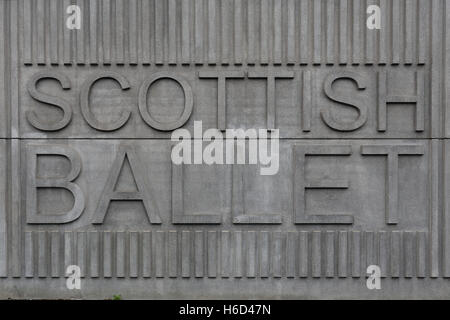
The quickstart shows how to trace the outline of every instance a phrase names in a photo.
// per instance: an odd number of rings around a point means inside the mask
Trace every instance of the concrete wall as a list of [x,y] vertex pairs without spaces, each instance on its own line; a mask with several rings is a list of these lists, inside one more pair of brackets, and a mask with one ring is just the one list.
[[[449,203],[450,71],[450,1],[446,0],[258,0],[76,0],[0,0],[0,149],[0,298],[107,298],[119,293],[124,298],[355,298],[450,298],[450,207]],[[181,127],[194,134],[194,121],[202,121],[203,129],[279,129],[279,170],[276,175],[260,176],[260,165],[224,164],[173,164],[171,133]],[[66,269],[70,264],[81,267],[81,290],[66,287]],[[369,290],[366,285],[368,265],[381,267],[381,290]],[[366,28],[367,6],[380,5],[381,30]],[[73,3],[81,8],[81,29],[67,28],[67,7]]]

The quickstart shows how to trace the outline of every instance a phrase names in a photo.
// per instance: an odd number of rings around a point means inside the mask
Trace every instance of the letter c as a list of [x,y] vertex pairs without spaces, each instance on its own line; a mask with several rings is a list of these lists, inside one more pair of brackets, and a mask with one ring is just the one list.
[[91,89],[95,82],[99,80],[104,78],[108,78],[116,80],[121,86],[122,90],[126,90],[130,88],[130,85],[127,79],[123,76],[117,73],[108,71],[97,74],[89,78],[83,85],[81,89],[80,95],[80,99],[81,109],[83,116],[89,125],[93,128],[97,130],[104,131],[113,131],[118,129],[125,125],[131,116],[131,112],[127,111],[122,111],[120,117],[117,121],[109,123],[101,122],[94,117],[90,110],[89,105],[89,94]]

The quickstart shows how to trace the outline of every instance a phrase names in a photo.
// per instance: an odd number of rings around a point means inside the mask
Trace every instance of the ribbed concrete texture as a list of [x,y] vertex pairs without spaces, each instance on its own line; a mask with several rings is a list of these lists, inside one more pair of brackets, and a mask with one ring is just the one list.
[[[109,298],[120,293],[123,298],[162,299],[185,298],[318,299],[324,298],[377,299],[450,299],[450,0],[8,0],[0,0],[0,247],[0,298]],[[210,163],[198,160],[194,151],[207,149],[212,139],[201,141],[203,131],[225,136],[232,129],[254,130],[271,139],[250,136],[240,145],[252,155],[251,143],[264,148],[263,140],[273,147],[277,136],[277,170],[271,175],[261,174],[267,163]],[[193,163],[175,163],[171,156],[178,143],[170,138],[181,129],[194,157]],[[236,157],[240,139],[228,138],[218,150],[229,155],[225,142],[236,142]],[[76,288],[77,273],[67,273],[69,265],[79,268],[81,289]],[[380,272],[371,273],[369,266],[376,266]]]

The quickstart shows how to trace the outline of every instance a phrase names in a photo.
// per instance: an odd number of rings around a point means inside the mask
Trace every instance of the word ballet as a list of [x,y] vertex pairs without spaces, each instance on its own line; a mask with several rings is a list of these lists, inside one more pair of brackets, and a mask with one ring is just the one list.
[[[369,73],[362,70],[326,70],[313,71],[309,70],[263,69],[259,71],[226,71],[222,70],[179,73],[164,71],[149,74],[145,69],[139,69],[132,80],[126,75],[113,71],[99,71],[93,74],[72,77],[58,71],[40,71],[32,75],[26,85],[26,90],[32,98],[27,104],[25,115],[27,122],[35,129],[42,131],[59,131],[69,126],[75,114],[80,114],[86,124],[97,131],[110,132],[126,127],[134,113],[138,113],[142,121],[149,127],[159,131],[172,131],[185,125],[191,116],[195,107],[197,116],[216,119],[217,123],[211,126],[225,131],[232,117],[231,112],[235,107],[244,112],[244,105],[258,101],[257,109],[264,109],[264,127],[271,130],[279,127],[277,121],[295,120],[300,112],[301,122],[297,125],[302,132],[309,132],[317,124],[316,117],[329,129],[340,132],[350,132],[359,130],[367,123],[376,124],[376,130],[381,133],[388,130],[388,106],[396,104],[413,106],[415,110],[413,123],[414,131],[420,132],[425,130],[426,97],[425,92],[426,72],[420,69],[413,71],[403,69],[392,71],[381,70]],[[112,98],[118,101],[126,96],[131,105],[119,105],[120,113],[112,116],[111,111],[104,106],[103,112],[94,112],[102,106],[94,105],[91,95],[95,84],[107,79],[117,82],[122,90]],[[180,105],[180,100],[173,98],[181,93],[184,98],[183,110],[169,120],[161,120],[149,106],[152,102],[152,87],[159,81],[174,82],[179,89],[160,91],[161,99],[172,105]],[[64,90],[64,96],[57,96],[46,92],[40,88],[40,82],[45,79],[57,80]],[[229,86],[236,81],[244,81],[247,90],[234,95]],[[351,88],[344,92],[338,89],[341,82],[351,82]],[[294,81],[294,85],[285,90],[286,82],[280,85],[279,81]],[[301,105],[299,109],[289,103],[298,99]],[[46,104],[49,108],[38,108],[36,102]],[[297,95],[290,97],[284,96],[299,91]],[[258,95],[251,97],[252,91],[257,90]],[[140,83],[134,83],[135,79],[145,79]],[[213,97],[207,92],[216,92]],[[369,121],[371,116],[377,121]],[[138,96],[130,97],[131,92]],[[278,120],[279,114],[284,115]]]
[[[142,203],[148,220],[152,224],[162,224],[170,209],[172,224],[221,224],[225,210],[214,207],[210,213],[189,214],[184,211],[183,206],[186,196],[198,188],[189,188],[184,171],[191,170],[212,173],[208,170],[222,170],[222,175],[212,175],[202,183],[201,192],[209,192],[208,188],[223,186],[210,196],[215,197],[220,193],[233,193],[232,206],[236,208],[231,212],[234,224],[283,224],[282,213],[246,214],[236,207],[243,205],[243,186],[255,188],[259,187],[243,180],[245,167],[239,165],[221,166],[210,169],[206,166],[201,166],[167,163],[169,149],[166,143],[153,141],[136,144],[125,142],[97,146],[98,150],[91,143],[81,142],[73,145],[30,143],[26,145],[26,221],[30,224],[56,224],[73,222],[78,219],[87,206],[89,224],[103,224],[111,203],[137,201]],[[344,190],[356,186],[352,191],[359,198],[372,187],[366,175],[371,171],[360,168],[373,168],[373,162],[366,158],[377,157],[386,167],[386,177],[369,176],[373,179],[381,179],[386,186],[385,205],[387,224],[397,224],[400,220],[398,207],[402,197],[401,190],[408,187],[404,177],[412,176],[418,181],[427,181],[417,169],[419,162],[424,162],[426,149],[422,143],[375,143],[363,140],[357,144],[345,143],[293,143],[289,141],[284,142],[280,153],[283,172],[269,177],[273,182],[280,179],[283,187],[290,186],[281,196],[291,195],[281,202],[288,202],[293,211],[293,223],[298,224],[354,224],[353,215],[348,212],[344,214],[311,214],[306,203],[307,194],[316,189],[334,193],[339,189]],[[73,202],[69,210],[55,214],[42,214],[40,198],[42,189],[55,191],[63,189],[72,194]],[[121,178],[124,166],[128,167],[128,180],[134,181],[133,186],[121,187]],[[167,208],[159,195],[161,191],[169,193],[171,206]],[[60,158],[65,159],[64,173],[58,171]],[[400,171],[399,164],[406,158],[409,165]],[[226,188],[227,173],[232,171],[232,180]],[[315,163],[320,166],[318,171],[310,166]],[[62,200],[55,193],[55,199],[59,204]],[[271,149],[272,155],[278,154],[277,150]],[[415,189],[424,183],[416,182]],[[274,164],[266,170],[274,170]],[[335,161],[322,163],[328,159]],[[347,163],[349,169],[343,171]],[[368,201],[378,200],[370,197]],[[419,187],[418,192],[424,191]]]

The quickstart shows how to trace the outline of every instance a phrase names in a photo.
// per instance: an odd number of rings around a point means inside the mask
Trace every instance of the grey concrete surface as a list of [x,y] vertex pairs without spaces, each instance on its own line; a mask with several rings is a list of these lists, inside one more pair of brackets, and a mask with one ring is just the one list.
[[[259,0],[89,0],[65,1],[0,0],[0,221],[0,298],[109,298],[118,293],[125,299],[247,298],[252,299],[450,299],[450,287],[449,117],[450,99],[450,1],[446,0]],[[171,134],[180,127],[194,133],[194,121],[202,121],[203,129],[279,129],[279,172],[272,176],[260,175],[260,164],[173,164]],[[81,7],[81,28],[70,30],[66,25],[66,7],[72,3]],[[381,290],[368,290],[366,269],[370,264],[381,267]],[[367,5],[380,5],[381,30],[367,29]],[[81,267],[81,289],[68,289],[66,269],[70,264]]]

